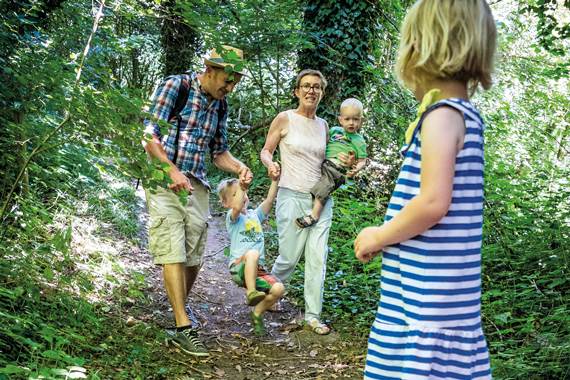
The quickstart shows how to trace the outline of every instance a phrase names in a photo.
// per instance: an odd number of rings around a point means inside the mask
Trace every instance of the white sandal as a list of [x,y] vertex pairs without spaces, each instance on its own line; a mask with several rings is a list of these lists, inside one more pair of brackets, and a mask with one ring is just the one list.
[[319,335],[326,335],[330,333],[331,329],[325,324],[321,322],[317,319],[316,318],[312,318],[310,319],[305,321],[306,323],[306,327],[316,334]]

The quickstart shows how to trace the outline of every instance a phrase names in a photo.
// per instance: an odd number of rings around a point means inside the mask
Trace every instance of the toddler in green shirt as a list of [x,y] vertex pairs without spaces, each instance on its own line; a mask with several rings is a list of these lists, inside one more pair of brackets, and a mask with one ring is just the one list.
[[[334,127],[329,130],[329,140],[326,149],[326,157],[321,167],[321,178],[310,191],[315,200],[311,214],[300,217],[296,219],[296,223],[299,228],[311,227],[318,222],[324,205],[332,192],[345,183],[346,177],[352,177],[366,165],[367,161],[366,144],[364,139],[361,135],[357,133],[362,124],[363,105],[360,101],[354,98],[348,98],[341,104],[338,119],[341,127]],[[343,165],[339,158],[342,154],[355,157],[355,164],[350,169]]]

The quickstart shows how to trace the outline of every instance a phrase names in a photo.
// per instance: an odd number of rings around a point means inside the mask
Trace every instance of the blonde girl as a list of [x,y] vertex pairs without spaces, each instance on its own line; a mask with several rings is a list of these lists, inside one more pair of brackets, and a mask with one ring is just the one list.
[[399,52],[396,66],[397,74],[421,102],[418,118],[407,129],[403,151],[404,161],[382,226],[364,228],[355,240],[355,256],[365,263],[382,251],[381,296],[375,320],[370,333],[365,371],[365,379],[491,379],[489,355],[481,324],[481,257],[483,202],[483,123],[480,114],[469,101],[469,97],[479,84],[486,89],[490,87],[496,40],[496,29],[490,8],[484,0],[420,0],[413,5],[403,22]]

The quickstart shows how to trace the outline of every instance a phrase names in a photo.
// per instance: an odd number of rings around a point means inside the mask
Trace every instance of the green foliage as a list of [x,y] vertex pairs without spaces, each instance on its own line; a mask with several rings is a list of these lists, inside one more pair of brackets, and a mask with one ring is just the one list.
[[[114,295],[123,295],[143,303],[141,287],[145,285],[125,271],[104,252],[95,252],[81,257],[71,243],[85,232],[74,228],[73,219],[76,215],[102,220],[94,225],[116,228],[117,237],[134,238],[138,233],[133,188],[108,186],[105,181],[115,178],[118,171],[141,177],[147,185],[166,182],[161,166],[148,164],[140,143],[142,134],[139,118],[149,80],[155,75],[152,66],[141,67],[151,55],[147,43],[153,43],[153,37],[146,40],[143,27],[134,28],[146,12],[139,6],[106,10],[96,34],[91,34],[94,23],[91,4],[76,1],[43,3],[31,1],[0,5],[0,42],[3,86],[0,91],[0,123],[4,126],[0,132],[0,169],[3,174],[0,184],[2,230],[0,236],[0,378],[86,378],[85,372],[88,367],[91,379],[115,377],[113,366],[119,370],[124,378],[142,378],[150,366],[148,356],[158,354],[156,350],[133,351],[126,369],[120,354],[126,345],[143,346],[146,340],[162,339],[156,329],[131,329],[112,341],[107,332],[126,329],[122,318],[109,318],[107,302]],[[97,284],[94,272],[111,267],[111,272],[100,275],[109,283]],[[91,35],[91,49],[86,57],[81,53]],[[113,367],[91,370],[98,360]],[[137,55],[133,53],[146,46],[148,50]],[[132,54],[131,59],[124,61],[124,54]],[[130,34],[128,39],[123,39],[122,31]]]
[[[309,68],[321,70],[329,82],[319,113],[332,124],[336,123],[336,117],[340,103],[348,97],[367,98],[370,86],[376,82],[368,68],[378,64],[373,50],[378,41],[393,39],[396,21],[402,16],[403,9],[401,2],[388,0],[376,2],[354,1],[350,0],[342,1],[315,0],[307,2],[304,11],[303,30],[310,45],[299,52],[298,63],[299,70]],[[388,37],[389,32],[392,37]]]
[[520,5],[520,13],[534,13],[538,18],[537,27],[538,39],[542,47],[553,54],[562,56],[568,52],[568,40],[570,37],[570,22],[567,20],[570,13],[570,2],[566,1],[565,2],[553,0],[533,0],[531,1],[522,1]]
[[[339,322],[345,332],[349,334],[359,332],[363,335],[367,334],[367,329],[372,323],[379,296],[380,272],[380,260],[368,265],[363,265],[354,257],[353,248],[354,239],[360,230],[366,226],[382,224],[384,210],[386,203],[385,199],[380,198],[375,202],[363,201],[355,186],[345,186],[336,192],[334,211],[334,220],[329,239],[329,264],[327,268],[327,276],[325,284],[325,305],[324,310],[334,322]],[[354,329],[355,325],[361,328]]]
[[[71,178],[83,178],[71,189],[60,189],[48,212],[39,200],[19,198],[18,209],[0,247],[0,371],[0,379],[124,378],[148,378],[162,372],[165,376],[175,368],[164,368],[159,360],[163,352],[159,345],[148,347],[148,342],[163,341],[163,335],[157,328],[140,323],[128,328],[120,311],[125,307],[135,303],[142,307],[150,303],[142,291],[148,286],[142,273],[124,267],[106,250],[104,240],[94,247],[84,246],[87,242],[100,236],[114,235],[114,245],[121,239],[133,239],[138,232],[136,221],[141,210],[135,208],[134,188],[128,184],[117,184],[117,178],[108,173],[100,173],[93,164],[97,159],[84,150],[70,157],[77,165],[66,168],[65,174]],[[60,177],[61,183],[68,183],[68,178]],[[111,184],[103,182],[103,175]]]
[[483,248],[484,270],[483,312],[495,376],[502,379],[528,378],[532,379],[565,378],[570,374],[568,337],[570,333],[570,320],[566,317],[570,311],[570,285],[567,280],[570,267],[570,252],[566,243],[570,238],[570,188],[567,180],[570,176],[568,148],[569,138],[568,110],[570,106],[567,77],[555,74],[568,62],[568,53],[561,57],[548,46],[542,50],[543,41],[539,35],[539,44],[529,37],[534,26],[533,18],[522,20],[513,16],[501,25],[500,59],[498,63],[497,84],[480,100],[482,110],[487,117],[486,150],[486,207],[484,230],[485,240]]

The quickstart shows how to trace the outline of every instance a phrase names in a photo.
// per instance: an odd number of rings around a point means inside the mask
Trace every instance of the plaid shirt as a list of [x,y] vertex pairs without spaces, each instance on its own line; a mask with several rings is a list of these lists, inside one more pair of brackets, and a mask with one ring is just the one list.
[[218,120],[220,113],[219,108],[224,107],[227,111],[227,104],[225,99],[212,101],[209,105],[206,95],[201,89],[196,73],[171,76],[160,84],[153,95],[150,113],[154,120],[144,119],[145,133],[151,134],[160,140],[171,162],[174,158],[176,134],[176,119],[170,120],[170,126],[166,135],[162,135],[159,127],[154,118],[167,121],[170,113],[175,104],[179,88],[183,78],[189,81],[188,101],[180,114],[181,118],[178,148],[178,153],[176,165],[185,175],[190,175],[201,181],[206,187],[210,188],[206,176],[205,157],[208,150],[213,157],[228,150],[227,133],[227,112],[224,112],[222,120]]

